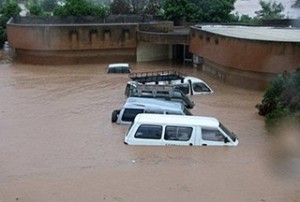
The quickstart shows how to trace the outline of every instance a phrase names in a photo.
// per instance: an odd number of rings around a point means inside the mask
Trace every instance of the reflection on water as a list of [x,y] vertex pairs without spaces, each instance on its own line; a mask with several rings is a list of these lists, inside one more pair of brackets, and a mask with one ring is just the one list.
[[21,201],[81,201],[199,201],[200,197],[204,201],[299,201],[300,178],[296,175],[286,182],[277,177],[271,171],[269,162],[274,153],[271,146],[272,137],[265,134],[263,118],[258,115],[254,106],[261,100],[263,92],[246,90],[228,85],[214,79],[191,67],[160,62],[156,63],[146,63],[132,64],[133,71],[151,71],[171,69],[201,78],[211,86],[215,93],[211,95],[193,96],[192,99],[196,105],[191,111],[194,115],[215,116],[239,137],[240,143],[238,147],[155,147],[127,146],[123,144],[123,138],[128,126],[111,124],[111,112],[121,107],[125,99],[124,90],[129,75],[123,74],[105,74],[107,64],[68,66],[35,66],[16,64],[0,64],[0,119],[0,202],[13,201],[17,198]]

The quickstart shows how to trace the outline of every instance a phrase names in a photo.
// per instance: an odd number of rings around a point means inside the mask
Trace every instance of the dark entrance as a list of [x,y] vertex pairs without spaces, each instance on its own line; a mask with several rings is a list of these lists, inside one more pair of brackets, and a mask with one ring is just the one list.
[[192,61],[192,55],[189,51],[189,46],[187,45],[176,44],[178,45],[173,45],[173,61],[180,63],[191,63]]

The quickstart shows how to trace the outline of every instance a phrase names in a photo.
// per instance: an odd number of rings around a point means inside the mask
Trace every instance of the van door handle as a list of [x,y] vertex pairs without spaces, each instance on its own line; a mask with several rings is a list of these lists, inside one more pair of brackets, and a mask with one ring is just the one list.
[[202,144],[202,146],[207,146],[207,144]]
[[190,142],[189,146],[193,146],[192,142],[191,144]]

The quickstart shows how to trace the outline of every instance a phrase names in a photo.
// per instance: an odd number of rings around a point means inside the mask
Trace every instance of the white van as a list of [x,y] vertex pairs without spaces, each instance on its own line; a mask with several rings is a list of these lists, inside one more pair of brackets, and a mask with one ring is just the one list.
[[140,113],[162,114],[166,114],[187,115],[192,115],[190,111],[185,107],[183,103],[170,101],[161,100],[153,98],[128,97],[124,106],[119,110],[115,110],[112,112],[112,116],[111,120],[112,122],[116,122],[118,124],[131,124],[134,120],[135,116]]
[[210,146],[237,146],[239,142],[237,137],[220,123],[216,118],[195,116],[162,115],[158,114],[138,114],[125,136],[124,143],[130,145],[186,145],[191,146],[195,145]]
[[126,93],[130,87],[134,87],[139,83],[150,85],[150,84],[167,85],[171,85],[176,89],[177,89],[181,90],[184,94],[189,95],[194,95],[209,94],[213,93],[213,91],[209,86],[209,85],[202,80],[198,78],[189,76],[187,76],[179,72],[173,71],[169,71],[165,70],[167,71],[148,72],[130,73],[129,76],[131,80],[127,82],[127,85],[125,91],[125,95]]

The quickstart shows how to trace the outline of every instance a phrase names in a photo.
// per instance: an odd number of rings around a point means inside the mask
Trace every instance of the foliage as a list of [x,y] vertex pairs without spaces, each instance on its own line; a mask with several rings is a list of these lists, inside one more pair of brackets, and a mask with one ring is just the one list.
[[112,14],[130,14],[130,5],[128,0],[114,0],[110,5],[110,10]]
[[175,20],[184,18],[188,21],[199,22],[230,22],[232,19],[232,15],[230,14],[234,7],[235,0],[166,0],[164,5],[165,15],[166,19]]
[[44,12],[41,6],[37,4],[33,4],[35,5],[30,6],[29,11],[29,15],[32,16],[43,16],[44,14]]
[[18,5],[16,1],[5,1],[7,2],[3,3],[0,9],[0,10],[1,17],[4,17],[9,18],[14,16],[18,16],[21,10],[21,9]]
[[234,11],[234,4],[236,0],[192,0],[192,1],[197,7],[199,15],[198,19],[204,22],[229,22],[231,19],[230,14],[233,9]]
[[260,22],[260,20],[256,17],[253,18],[247,15],[242,15],[241,17],[240,15],[239,22],[240,23],[247,24],[258,25]]
[[300,8],[300,0],[298,0],[291,6],[294,8]]
[[163,0],[114,0],[110,5],[110,9],[112,14],[156,14],[160,12],[161,6],[161,1]]
[[142,14],[144,13],[145,5],[146,5],[148,1],[146,0],[131,0],[131,13],[134,14]]
[[0,27],[0,46],[1,48],[6,40],[6,38],[7,38],[5,29],[2,27]]
[[243,24],[254,25],[258,25],[260,24],[260,20],[256,17],[253,18],[248,15],[244,15],[244,14],[240,16],[239,15],[238,13],[234,14],[231,14],[230,17],[230,22]]
[[178,20],[185,19],[189,21],[194,21],[192,20],[197,19],[198,13],[196,7],[196,5],[192,3],[188,0],[165,0],[163,7],[164,11],[165,18],[168,20],[174,20],[174,21]]
[[159,1],[155,0],[149,0],[149,1],[146,5],[144,11],[145,14],[155,15],[159,15],[161,11],[162,7],[161,3]]
[[7,2],[2,2],[2,4],[0,8],[0,44],[1,48],[3,44],[7,39],[6,30],[6,24],[7,22],[11,17],[18,16],[21,10],[16,1],[5,1]]
[[53,12],[53,15],[58,16],[74,16],[78,17],[85,16],[100,16],[102,17],[108,15],[108,7],[105,6],[101,4],[102,5],[96,5],[86,1],[87,0],[66,0],[66,1],[65,5],[56,7]]
[[283,19],[285,15],[281,14],[284,10],[284,8],[282,4],[281,3],[271,2],[272,1],[267,2],[260,0],[260,2],[261,10],[255,12],[256,14],[259,19],[267,20],[274,19]]
[[46,12],[51,12],[58,6],[57,1],[58,0],[43,0],[41,3],[41,5],[42,9]]
[[300,68],[298,70],[292,73],[286,73],[279,75],[272,80],[268,86],[264,95],[263,99],[261,103],[257,105],[258,110],[260,115],[266,116],[266,123],[267,129],[271,129],[273,127],[283,119],[287,117],[299,117],[300,111]]

